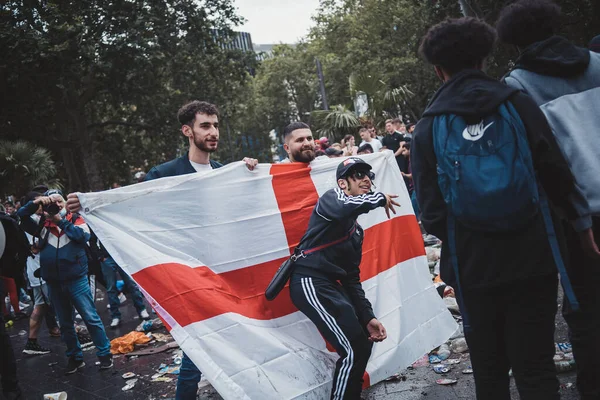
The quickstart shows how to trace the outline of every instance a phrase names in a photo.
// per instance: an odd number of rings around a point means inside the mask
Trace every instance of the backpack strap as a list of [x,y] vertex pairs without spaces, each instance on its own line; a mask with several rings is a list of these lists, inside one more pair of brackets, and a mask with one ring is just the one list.
[[46,227],[46,232],[43,238],[40,238],[39,242],[38,240],[38,247],[39,251],[40,251],[45,248],[45,247],[47,244],[50,232],[51,231],[47,228]]
[[561,283],[564,289],[564,293],[568,300],[573,311],[578,311],[580,307],[576,297],[566,270],[560,250],[550,211],[550,209],[545,192],[541,186],[539,187],[540,201],[540,209],[542,213],[547,234],[553,257],[561,278]]

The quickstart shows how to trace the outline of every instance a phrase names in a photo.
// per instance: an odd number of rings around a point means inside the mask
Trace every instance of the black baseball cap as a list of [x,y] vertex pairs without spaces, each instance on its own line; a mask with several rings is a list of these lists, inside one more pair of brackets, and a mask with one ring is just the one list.
[[351,170],[362,170],[369,171],[372,169],[371,165],[367,163],[360,158],[356,157],[350,157],[345,160],[338,165],[336,175],[336,179],[340,179],[348,175]]

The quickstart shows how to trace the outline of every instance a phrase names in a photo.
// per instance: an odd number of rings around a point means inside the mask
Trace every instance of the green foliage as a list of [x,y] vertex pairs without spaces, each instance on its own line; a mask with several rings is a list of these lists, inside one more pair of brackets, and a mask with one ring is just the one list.
[[16,195],[18,199],[33,187],[39,184],[47,184],[49,187],[63,189],[60,180],[56,178],[57,171],[55,163],[52,159],[52,155],[47,149],[33,145],[24,141],[6,141],[2,140],[0,144],[0,195],[4,198],[8,195]]
[[406,85],[395,88],[391,88],[388,83],[375,76],[364,74],[352,73],[349,78],[350,93],[353,99],[360,93],[367,94],[368,105],[367,118],[374,126],[383,127],[385,120],[389,118],[400,117],[404,114],[410,115],[413,120],[415,116],[407,105],[410,99],[414,94],[408,89]]
[[[449,17],[463,17],[462,8],[494,25],[500,11],[509,1],[474,0],[322,0],[314,18],[314,25],[306,41],[295,48],[277,52],[259,68],[256,79],[267,91],[259,93],[266,103],[262,111],[272,128],[280,127],[292,121],[301,119],[306,121],[304,111],[311,107],[320,108],[318,82],[313,64],[315,56],[321,61],[325,78],[326,92],[329,104],[339,104],[330,112],[312,112],[310,122],[314,129],[320,133],[329,132],[337,137],[346,128],[347,122],[342,116],[350,115],[357,92],[367,93],[369,112],[366,118],[380,127],[386,118],[400,116],[406,121],[413,122],[419,118],[432,96],[441,84],[430,65],[420,58],[418,51],[421,39],[430,27]],[[559,32],[583,47],[597,32],[597,23],[600,19],[600,2],[589,0],[555,0],[563,9],[564,23]],[[487,62],[487,72],[497,79],[506,73],[518,55],[514,49],[499,44]],[[302,87],[309,96],[300,101],[292,97],[285,76],[293,76],[294,87]]]
[[[215,158],[226,163],[249,155],[270,162],[273,131],[277,139],[286,125],[299,119],[312,125],[315,131],[338,139],[343,133],[354,133],[358,124],[353,109],[356,92],[366,92],[370,111],[366,117],[380,127],[387,117],[400,116],[410,123],[418,119],[441,82],[418,54],[419,43],[428,28],[446,18],[462,16],[461,7],[493,24],[506,1],[470,0],[322,0],[314,18],[314,25],[304,43],[275,46],[272,56],[258,63],[254,54],[224,49],[223,42],[239,22],[232,0],[107,0],[60,2],[54,0],[4,1],[0,16],[0,90],[7,95],[0,97],[0,131],[6,140],[24,140],[48,149],[56,163],[57,173],[70,191],[108,188],[113,182],[130,183],[133,171],[143,170],[182,154],[187,148],[175,115],[181,104],[197,98],[218,104],[221,112],[221,141]],[[564,23],[559,32],[583,47],[596,33],[600,15],[600,2],[591,0],[555,0],[563,7]],[[487,73],[500,79],[518,55],[515,49],[499,45],[488,61]],[[319,111],[323,106],[314,60],[322,63],[328,104],[338,104],[328,112]],[[220,32],[217,42],[214,29]]]
[[315,110],[312,114],[314,123],[313,124],[313,128],[318,127],[316,130],[320,137],[325,136],[329,138],[331,142],[339,141],[347,134],[353,134],[357,132],[357,128],[360,127],[360,122],[354,113],[342,105],[338,105],[330,110]]
[[0,129],[10,138],[20,138],[44,145],[61,160],[59,167],[66,178],[68,188],[81,190],[105,188],[114,181],[127,182],[132,169],[148,167],[167,160],[180,153],[185,147],[175,115],[179,107],[186,101],[199,98],[219,105],[224,118],[236,119],[237,93],[248,84],[249,72],[256,64],[254,56],[235,50],[223,50],[213,38],[213,29],[227,32],[229,28],[239,22],[231,0],[164,0],[55,2],[42,0],[25,2],[9,1],[4,4],[0,30],[0,49],[6,56],[0,62],[4,92],[14,95],[3,97],[0,109]]

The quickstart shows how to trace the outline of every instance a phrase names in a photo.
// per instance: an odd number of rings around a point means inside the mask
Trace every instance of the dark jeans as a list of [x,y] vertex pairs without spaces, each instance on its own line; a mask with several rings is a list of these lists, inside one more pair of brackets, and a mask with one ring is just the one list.
[[[17,371],[16,373],[17,366],[9,335],[6,331],[5,326],[5,320],[0,312],[0,380],[3,392],[6,393],[16,391],[18,388]],[[2,283],[0,281],[0,299],[4,302],[5,295]]]
[[118,266],[112,257],[109,257],[102,262],[102,272],[105,280],[112,318],[121,318],[120,308],[120,302],[118,297],[119,293],[116,286],[117,279],[119,274],[124,283],[124,288],[131,296],[135,307],[138,314],[145,310],[146,308],[143,301],[143,296],[133,279]]
[[483,291],[465,291],[464,298],[466,309],[469,314],[472,330],[465,333],[470,352],[475,381],[477,400],[510,400],[509,381],[509,370],[512,369],[521,400],[550,400],[559,399],[559,383],[557,379],[553,358],[555,352],[554,339],[554,322],[557,309],[557,292],[558,280],[556,274],[545,277],[538,277]]
[[[566,297],[564,299],[563,315],[570,329],[570,338],[573,348],[577,371],[577,387],[583,400],[600,399],[600,291],[598,287],[600,280],[600,262],[590,258],[583,253],[578,235],[571,227],[567,225],[566,232],[569,255],[569,261],[567,269],[572,286],[580,306],[579,311],[573,311]],[[596,242],[600,244],[600,218],[594,218],[594,224],[593,228]]]
[[197,400],[198,383],[201,381],[201,372],[195,365],[187,355],[183,353],[182,361],[178,378],[176,392],[175,400]]
[[79,313],[88,329],[93,342],[97,349],[97,356],[101,357],[110,354],[110,343],[105,332],[104,327],[95,307],[87,276],[83,276],[74,280],[66,282],[47,282],[50,294],[50,299],[59,320],[61,332],[61,337],[67,348],[66,355],[79,360],[83,360],[83,354],[81,348],[74,326],[73,306]]

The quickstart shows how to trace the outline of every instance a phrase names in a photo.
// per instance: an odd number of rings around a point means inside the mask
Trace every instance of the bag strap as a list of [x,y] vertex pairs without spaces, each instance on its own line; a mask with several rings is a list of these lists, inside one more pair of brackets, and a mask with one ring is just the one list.
[[550,209],[544,189],[539,185],[540,208],[542,213],[547,234],[553,257],[561,278],[561,282],[566,296],[573,310],[578,311],[580,307],[574,292],[563,261],[560,250],[550,211]]
[[299,258],[304,258],[308,255],[312,253],[316,252],[343,242],[347,240],[354,234],[357,229],[357,223],[355,222],[352,228],[348,233],[348,234],[341,238],[331,242],[309,249],[305,250],[300,250],[298,254],[294,253],[290,258],[295,262]]
[[460,282],[460,278],[456,248],[456,233],[455,218],[451,211],[448,209],[447,219],[448,241],[448,247],[450,254],[450,259],[454,272],[457,285],[457,300],[459,304],[461,315],[463,319],[463,328],[466,333],[471,331],[470,319],[466,307]]

